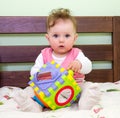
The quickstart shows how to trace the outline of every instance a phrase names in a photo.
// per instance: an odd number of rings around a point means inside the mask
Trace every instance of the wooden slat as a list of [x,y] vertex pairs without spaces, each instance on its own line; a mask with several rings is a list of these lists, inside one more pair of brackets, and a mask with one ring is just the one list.
[[[30,75],[28,74],[31,72],[27,71],[11,71],[13,72],[9,71],[6,71],[2,72],[1,70],[0,75],[0,79],[1,77],[0,82],[0,87],[5,86],[15,86],[24,88],[24,87],[28,86],[28,82],[30,81],[29,79]],[[94,82],[106,82],[111,81],[112,83],[113,79],[113,74],[112,70],[107,69],[105,70],[93,70],[90,74],[86,75],[86,80]]]
[[[5,63],[12,62],[10,63],[17,62],[34,62],[36,58],[42,49],[46,47],[47,46],[0,46],[0,62]],[[74,46],[77,47],[83,50],[86,56],[87,55],[91,60],[98,61],[102,61],[100,60],[108,61],[112,61],[113,57],[112,59],[112,45],[97,45],[99,46],[93,45],[95,46],[91,45],[85,46],[87,45],[83,45],[79,46]]]
[[113,24],[113,42],[114,48],[113,46],[114,58],[113,66],[114,72],[114,81],[116,81],[120,80],[120,16],[118,17],[114,17],[113,20],[114,21]]
[[112,61],[113,60],[112,45],[80,45],[82,46],[78,45],[76,46],[74,46],[81,49],[85,54],[86,56],[87,54],[87,58],[88,57],[93,61]]
[[31,62],[35,61],[35,60],[42,49],[46,47],[44,46],[0,46],[0,62],[8,62],[6,63],[11,62],[11,63],[15,62]]
[[[47,16],[0,16],[0,33],[46,33],[46,20]],[[112,32],[112,17],[103,17],[105,16],[97,17],[81,17],[75,16],[77,20],[78,28],[78,32]]]
[[112,32],[112,17],[99,17],[95,16],[97,17],[76,17],[77,21],[78,28],[78,32]]
[[0,72],[0,87],[5,86],[15,86],[24,88],[24,87],[28,86],[29,78],[29,71],[11,71],[13,72],[9,71],[3,71],[5,72]]
[[29,16],[1,16],[0,19],[0,33],[10,33],[8,34],[15,33],[30,33],[28,34],[35,33],[42,33],[46,32],[46,17],[41,17],[35,16],[37,17],[33,16],[35,17]]
[[113,82],[114,81],[113,78],[113,70],[111,69],[96,69],[98,70],[94,70],[90,73],[86,75],[86,80],[94,82]]

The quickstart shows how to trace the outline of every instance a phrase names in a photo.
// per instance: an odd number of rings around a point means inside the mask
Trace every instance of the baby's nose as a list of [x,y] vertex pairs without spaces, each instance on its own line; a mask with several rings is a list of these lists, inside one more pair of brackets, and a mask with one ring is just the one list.
[[60,42],[64,42],[64,38],[62,37],[60,37],[59,40]]

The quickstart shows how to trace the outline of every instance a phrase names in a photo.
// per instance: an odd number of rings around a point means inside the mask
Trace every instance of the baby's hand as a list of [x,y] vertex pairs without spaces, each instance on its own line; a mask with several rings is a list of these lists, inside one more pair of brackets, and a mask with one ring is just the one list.
[[81,73],[80,72],[80,68],[81,70],[82,65],[78,60],[74,60],[74,61],[70,63],[67,69],[68,71],[70,69],[74,71],[75,72]]

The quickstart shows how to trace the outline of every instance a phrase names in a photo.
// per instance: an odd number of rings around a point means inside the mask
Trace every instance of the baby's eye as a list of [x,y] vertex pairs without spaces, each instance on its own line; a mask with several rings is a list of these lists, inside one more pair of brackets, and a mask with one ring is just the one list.
[[59,36],[56,34],[54,34],[53,37],[56,38]]
[[68,34],[65,35],[66,39],[67,38],[71,36]]

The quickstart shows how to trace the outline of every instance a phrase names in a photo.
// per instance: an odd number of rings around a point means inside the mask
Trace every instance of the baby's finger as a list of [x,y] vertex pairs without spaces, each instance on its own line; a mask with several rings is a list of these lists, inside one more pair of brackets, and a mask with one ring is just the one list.
[[67,67],[67,70],[72,69],[72,64],[68,64],[70,65]]

